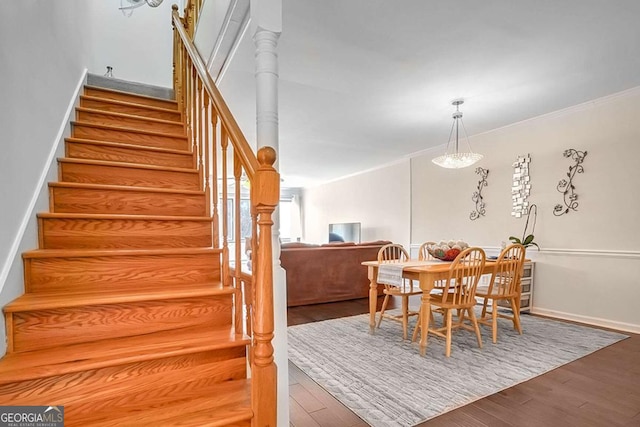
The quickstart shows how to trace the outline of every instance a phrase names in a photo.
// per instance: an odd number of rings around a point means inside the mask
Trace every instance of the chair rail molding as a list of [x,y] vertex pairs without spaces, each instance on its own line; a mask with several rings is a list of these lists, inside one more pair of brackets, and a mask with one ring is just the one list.
[[[528,255],[535,254],[555,256],[557,255],[580,256],[589,256],[623,258],[640,258],[640,250],[619,250],[597,249],[586,249],[564,248],[545,248],[538,250],[528,251],[527,254],[532,260],[536,261],[536,256],[531,257]],[[498,246],[481,246],[487,253],[499,253],[502,248]],[[412,257],[413,259],[415,250],[415,257],[417,260],[417,253],[421,245],[413,243],[410,246]]]
[[549,255],[559,255],[582,256],[594,256],[601,257],[603,256],[619,258],[640,258],[640,251],[630,250],[617,250],[595,249],[581,249],[559,248],[545,248],[538,251],[542,254]]

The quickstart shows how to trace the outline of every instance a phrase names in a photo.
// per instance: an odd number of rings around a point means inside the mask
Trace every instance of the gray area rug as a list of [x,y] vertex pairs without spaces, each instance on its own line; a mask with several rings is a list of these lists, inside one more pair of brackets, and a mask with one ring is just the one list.
[[459,329],[452,338],[452,355],[447,359],[444,355],[444,340],[430,335],[426,357],[420,357],[418,344],[402,340],[401,324],[385,319],[375,335],[368,334],[368,314],[350,317],[288,327],[289,359],[316,382],[372,426],[411,426],[530,379],[623,339],[625,335],[527,315],[522,316],[523,335],[518,335],[508,320],[500,320],[497,345],[492,343],[490,328],[482,325],[483,349],[478,348],[474,333]]

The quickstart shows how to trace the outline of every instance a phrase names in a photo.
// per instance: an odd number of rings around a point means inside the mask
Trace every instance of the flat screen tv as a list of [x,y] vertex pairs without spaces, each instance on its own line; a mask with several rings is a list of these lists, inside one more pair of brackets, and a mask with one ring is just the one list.
[[361,223],[356,222],[354,223],[341,223],[329,224],[329,242],[335,241],[339,241],[360,243],[361,239]]

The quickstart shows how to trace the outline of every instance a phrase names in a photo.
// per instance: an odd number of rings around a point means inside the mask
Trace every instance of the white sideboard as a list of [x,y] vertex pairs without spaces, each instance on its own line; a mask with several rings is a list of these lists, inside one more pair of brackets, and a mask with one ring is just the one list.
[[[525,261],[523,268],[523,273],[521,279],[521,289],[520,312],[529,312],[531,308],[533,300],[534,276],[535,263],[531,261]],[[508,301],[499,301],[498,306],[510,308]]]

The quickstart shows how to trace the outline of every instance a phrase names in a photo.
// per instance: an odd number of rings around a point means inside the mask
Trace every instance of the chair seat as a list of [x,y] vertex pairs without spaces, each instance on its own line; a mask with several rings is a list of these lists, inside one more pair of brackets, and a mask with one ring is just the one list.
[[487,286],[477,287],[476,294],[477,297],[490,297],[492,298],[499,297],[503,299],[508,299],[516,297],[517,295],[516,293],[510,294],[505,293],[501,294],[499,293],[499,289],[495,287],[491,290],[491,293],[489,293],[489,287]]
[[443,302],[441,294],[440,295],[440,299],[431,299],[430,301],[431,305],[434,305],[440,308],[447,309],[460,309],[467,308],[475,306],[476,302],[473,300],[467,304],[463,304],[455,303],[453,299],[454,299],[455,295],[454,293],[448,293],[446,298]]
[[[386,312],[382,314],[382,317],[402,322],[403,318],[403,313],[398,314],[394,314]],[[406,314],[409,317],[414,316],[418,316],[420,311],[408,310]]]
[[418,288],[410,291],[403,291],[402,288],[391,287],[387,289],[382,290],[385,295],[401,296],[404,295],[417,295],[422,294],[422,290]]

